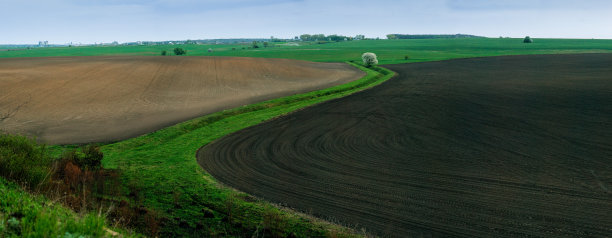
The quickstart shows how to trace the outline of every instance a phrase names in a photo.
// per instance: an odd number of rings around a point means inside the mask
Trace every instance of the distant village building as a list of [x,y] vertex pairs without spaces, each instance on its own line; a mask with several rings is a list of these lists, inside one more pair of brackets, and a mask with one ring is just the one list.
[[47,47],[48,45],[48,41],[39,41],[38,46],[41,47]]

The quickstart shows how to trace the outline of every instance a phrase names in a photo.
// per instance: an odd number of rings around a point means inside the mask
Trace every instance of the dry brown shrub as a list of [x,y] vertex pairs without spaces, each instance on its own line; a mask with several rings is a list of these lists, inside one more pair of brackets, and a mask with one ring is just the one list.
[[153,210],[151,210],[147,209],[144,218],[147,230],[148,230],[150,236],[153,237],[157,237],[161,227],[158,213]]
[[78,186],[81,181],[81,177],[82,171],[79,167],[71,162],[67,162],[64,167],[63,173],[64,175],[64,180],[65,184],[69,185],[72,189],[77,190]]
[[115,216],[115,225],[120,225],[126,227],[132,225],[133,222],[136,216],[136,212],[135,211],[129,204],[126,200],[122,200],[119,204],[119,206],[116,211]]

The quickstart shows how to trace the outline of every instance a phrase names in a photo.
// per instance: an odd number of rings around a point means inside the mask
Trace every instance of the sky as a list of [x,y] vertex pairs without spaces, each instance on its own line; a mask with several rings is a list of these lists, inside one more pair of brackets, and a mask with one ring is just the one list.
[[290,38],[304,34],[336,34],[350,36],[361,34],[369,38],[382,37],[389,33],[412,34],[469,34],[491,37],[523,37],[528,35],[534,38],[589,38],[612,39],[612,1],[608,0],[368,0],[164,0],[0,0],[0,44],[34,44],[45,40],[52,44],[81,43],[85,44],[116,41],[121,42],[231,38]]

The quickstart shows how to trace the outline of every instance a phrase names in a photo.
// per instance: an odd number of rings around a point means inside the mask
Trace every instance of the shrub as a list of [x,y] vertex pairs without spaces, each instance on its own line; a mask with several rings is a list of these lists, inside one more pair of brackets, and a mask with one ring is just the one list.
[[99,147],[94,145],[89,145],[87,146],[86,146],[81,149],[84,155],[83,161],[81,163],[81,167],[84,167],[89,169],[94,170],[101,168],[101,162],[103,158],[103,153],[101,152]]
[[164,56],[168,55],[167,54],[167,52],[168,51],[165,50],[161,51],[161,55]]
[[174,48],[174,50],[173,50],[176,56],[177,55],[183,55],[187,53],[186,51],[181,48]]
[[[0,134],[0,176],[24,185],[28,188],[36,190],[74,210],[84,212],[109,206],[113,207],[114,201],[107,198],[121,196],[121,182],[117,171],[103,169],[101,165],[103,155],[98,146],[90,145],[82,147],[78,150],[72,150],[65,153],[58,159],[51,157],[43,144],[37,144],[35,140],[25,137],[16,135]],[[31,227],[19,225],[21,231],[34,232],[33,234],[48,234],[61,230],[56,226],[60,224],[54,216],[41,211],[33,214],[37,216],[44,215],[54,219],[48,219],[44,217],[36,217],[37,227]],[[73,234],[92,234],[92,237],[100,237],[106,234],[104,227],[104,218],[96,215],[92,217],[85,217],[82,221],[83,229]],[[0,194],[0,237],[3,237],[3,207],[7,204]],[[159,221],[144,217],[149,220],[149,229],[154,232],[158,232],[160,225]],[[135,210],[139,208],[124,206],[113,214],[121,216],[124,209]],[[2,188],[4,178],[0,178],[0,191]],[[120,220],[130,220],[132,216],[125,218],[119,217]],[[46,230],[40,230],[38,225],[43,225]],[[136,212],[124,212],[129,215]],[[55,234],[48,237],[60,237]],[[25,225],[34,223],[22,223]],[[69,223],[67,227],[73,227]],[[61,237],[73,237],[65,235]]]
[[64,175],[64,183],[75,188],[78,186],[79,182],[81,182],[81,178],[82,170],[76,165],[71,162],[67,162],[65,166],[63,171]]
[[159,216],[159,214],[153,210],[147,209],[145,214],[144,216],[144,220],[148,232],[151,237],[157,237],[161,227]]
[[48,156],[44,145],[39,145],[32,139],[21,136],[4,134],[0,134],[0,175],[26,185],[33,188],[34,187],[43,184],[49,177],[52,172],[51,165],[52,159]]
[[67,162],[71,162],[80,167],[86,169],[93,170],[97,170],[101,168],[101,162],[103,158],[103,154],[100,150],[98,146],[92,145],[88,145],[83,147],[79,150],[72,150],[68,151],[63,154],[62,159]]
[[523,41],[523,43],[533,43],[533,40],[528,36],[526,36]]
[[363,63],[366,67],[370,67],[374,65],[378,64],[377,56],[373,53],[367,52],[362,55],[362,59]]

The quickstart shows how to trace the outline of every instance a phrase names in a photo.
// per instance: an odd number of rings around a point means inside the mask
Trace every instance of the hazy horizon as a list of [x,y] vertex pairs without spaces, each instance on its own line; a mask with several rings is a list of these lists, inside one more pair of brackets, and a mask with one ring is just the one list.
[[8,28],[7,33],[0,37],[0,44],[35,44],[39,41],[47,41],[51,44],[81,43],[86,44],[116,41],[120,42],[211,39],[260,38],[291,38],[304,34],[335,34],[353,36],[360,34],[370,38],[385,38],[385,34],[468,34],[489,37],[507,37],[520,38],[528,35],[535,38],[555,38],[612,39],[612,31],[607,30],[612,22],[612,1],[596,0],[587,1],[519,0],[510,1],[464,0],[402,1],[390,0],[374,1],[352,0],[323,1],[315,0],[210,0],[206,1],[186,0],[94,0],[90,1],[62,0],[35,1],[27,0],[17,2],[5,0],[0,0],[0,4],[6,9],[12,9],[0,15],[0,19]]

